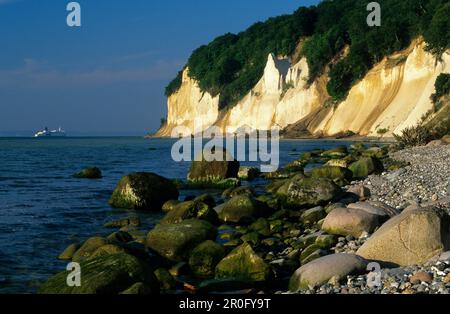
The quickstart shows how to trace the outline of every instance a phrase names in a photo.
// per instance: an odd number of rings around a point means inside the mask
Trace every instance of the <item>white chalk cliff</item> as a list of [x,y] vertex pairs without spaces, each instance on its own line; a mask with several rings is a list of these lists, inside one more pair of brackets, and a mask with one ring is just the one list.
[[[301,124],[312,134],[331,136],[350,131],[365,136],[378,136],[378,131],[385,130],[387,136],[397,133],[407,127],[416,125],[433,106],[430,97],[434,92],[434,84],[440,73],[450,73],[450,50],[445,53],[441,62],[437,62],[435,57],[426,51],[424,40],[418,39],[406,50],[385,58],[370,70],[364,78],[352,87],[345,101],[335,105],[331,104],[329,95],[326,90],[327,76],[323,75],[311,84],[307,84],[308,66],[305,58],[292,65],[287,58],[279,59],[273,55],[269,56],[263,76],[253,89],[238,103],[230,109],[219,110],[219,95],[215,97],[206,92],[201,91],[196,81],[189,77],[189,69],[184,70],[181,88],[168,98],[168,114],[167,125],[157,132],[156,136],[189,135],[208,128],[213,125],[219,126],[224,133],[231,133],[243,127],[261,130],[268,130],[276,126],[283,128],[296,124]],[[183,128],[174,129],[179,126]]]

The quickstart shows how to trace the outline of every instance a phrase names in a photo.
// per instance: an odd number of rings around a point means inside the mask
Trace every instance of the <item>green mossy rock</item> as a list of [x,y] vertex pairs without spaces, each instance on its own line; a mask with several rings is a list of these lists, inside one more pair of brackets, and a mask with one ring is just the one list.
[[236,279],[248,282],[264,282],[270,280],[272,276],[272,271],[269,265],[253,251],[252,247],[247,243],[244,244],[235,249],[218,264],[216,268],[216,279]]
[[77,243],[74,243],[70,245],[59,255],[58,259],[61,260],[68,261],[72,260],[73,257],[76,252],[80,247],[81,246]]
[[224,204],[220,211],[219,216],[220,220],[226,223],[232,222],[230,223],[245,224],[250,223],[259,218],[268,215],[270,211],[268,207],[265,204],[258,201],[250,196],[244,195],[240,195],[234,197]]
[[267,219],[263,218],[260,218],[252,224],[249,228],[252,231],[256,232],[261,235],[265,237],[267,237],[271,235],[270,226],[269,222]]
[[314,224],[326,217],[326,213],[323,207],[319,206],[311,209],[307,210],[301,215],[300,220],[303,224]]
[[162,207],[162,211],[165,213],[167,213],[171,211],[178,205],[181,203],[179,200],[170,200],[166,202],[165,202]]
[[328,150],[322,153],[321,154],[320,156],[324,158],[337,159],[345,157],[348,153],[347,147],[345,146],[340,146],[333,149]]
[[102,177],[102,173],[100,169],[96,167],[89,167],[91,168],[86,168],[74,175],[75,178],[86,179],[101,179]]
[[104,225],[105,228],[114,228],[133,227],[138,227],[141,225],[141,221],[139,217],[130,217],[128,218],[122,219],[109,222]]
[[307,207],[313,207],[327,204],[342,193],[342,189],[331,180],[323,178],[306,178],[308,179],[292,180],[278,190],[277,194],[285,205],[286,207],[294,209],[299,209]]
[[105,245],[111,244],[111,241],[105,238],[101,237],[92,237],[85,241],[79,249],[73,254],[72,261],[77,262],[79,262],[85,259],[90,257],[97,249]]
[[220,154],[222,161],[207,161],[206,159],[210,159],[211,156],[206,156],[209,158],[206,158],[204,153],[193,161],[190,170],[188,174],[188,181],[197,182],[197,183],[201,182],[205,183],[216,182],[231,178],[237,178],[240,166],[239,162],[235,160],[227,153],[225,149],[221,148],[217,148],[211,153],[216,154]]
[[179,224],[163,225],[159,224],[147,235],[146,244],[147,246],[169,260],[176,262],[180,262],[185,260],[189,257],[191,250],[201,243],[207,240],[215,240],[217,234],[217,230],[211,224],[206,221],[193,219],[183,221]]
[[141,282],[140,282],[133,285],[129,288],[119,294],[128,295],[151,295],[152,293],[152,289],[148,286],[145,284]]
[[159,285],[150,267],[144,262],[133,256],[123,253],[100,257],[83,261],[80,265],[81,269],[81,287],[69,287],[66,282],[68,275],[72,272],[64,271],[51,278],[39,288],[41,294],[117,294],[127,289],[136,283],[143,283],[149,287],[151,293],[159,293]]
[[257,246],[260,242],[260,234],[256,232],[251,232],[244,235],[239,239],[241,239],[243,243],[248,243],[253,246]]
[[126,250],[121,246],[113,244],[107,244],[97,249],[89,258],[90,259],[98,258],[99,257],[117,254],[122,253],[126,253]]
[[181,203],[176,206],[170,211],[167,214],[161,221],[160,224],[175,224],[180,223],[185,220],[195,218],[208,221],[213,224],[217,224],[219,221],[218,216],[216,212],[213,208],[202,202],[191,201]]
[[153,173],[133,173],[122,178],[109,201],[109,203],[112,207],[139,210],[147,210],[160,211],[164,203],[169,200],[178,199],[179,194],[177,189],[173,182],[165,178]]
[[336,166],[324,166],[322,167],[316,168],[311,171],[311,177],[314,178],[326,178],[334,180],[339,179],[348,181],[352,179],[353,175],[353,173],[349,170],[348,169]]
[[171,290],[175,289],[176,283],[175,279],[174,278],[167,269],[162,268],[158,268],[160,269],[155,270],[154,274],[156,277],[160,285],[160,289],[163,290]]
[[225,199],[233,198],[233,197],[241,195],[256,196],[256,192],[255,191],[252,187],[246,186],[242,186],[240,187],[234,188],[230,188],[226,190],[222,193],[222,198]]
[[370,157],[363,157],[356,162],[350,165],[349,169],[352,171],[354,179],[355,178],[363,178],[368,176],[372,174],[377,174],[382,172],[383,170],[383,165],[378,159]]
[[238,178],[241,180],[246,181],[252,181],[259,177],[261,173],[259,169],[254,167],[240,167],[238,174]]
[[225,248],[213,241],[209,240],[204,242],[199,245],[191,252],[189,260],[189,265],[191,270],[197,277],[202,278],[213,278],[215,273],[215,269],[218,263],[225,257],[226,253]]

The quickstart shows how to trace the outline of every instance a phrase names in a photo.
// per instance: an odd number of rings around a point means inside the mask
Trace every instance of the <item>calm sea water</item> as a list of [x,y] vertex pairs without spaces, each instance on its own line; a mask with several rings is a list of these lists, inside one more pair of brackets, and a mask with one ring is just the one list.
[[[30,139],[0,138],[0,293],[35,293],[40,283],[56,272],[65,269],[65,263],[59,261],[55,258],[71,243],[96,235],[107,235],[113,231],[102,227],[105,222],[130,216],[130,211],[113,209],[108,206],[108,200],[119,179],[130,172],[141,171],[154,172],[169,178],[185,178],[189,167],[189,163],[175,163],[171,157],[171,148],[174,140],[148,139],[128,137],[126,138],[75,138],[53,139]],[[297,158],[299,153],[317,148],[331,148],[344,143],[329,141],[281,141],[280,146],[280,163],[284,165]],[[100,180],[85,180],[75,179],[71,176],[86,166],[96,166],[102,169],[104,178]],[[161,217],[161,213],[139,213],[145,228],[150,229]],[[191,191],[182,191],[180,199],[195,193]]]

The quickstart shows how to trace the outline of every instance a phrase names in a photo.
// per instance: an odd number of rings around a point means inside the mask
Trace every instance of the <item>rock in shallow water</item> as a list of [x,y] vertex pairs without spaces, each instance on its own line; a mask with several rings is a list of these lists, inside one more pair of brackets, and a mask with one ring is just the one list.
[[86,168],[74,175],[75,178],[86,179],[101,179],[102,177],[102,173],[100,169],[96,167],[92,167],[90,168]]
[[123,253],[104,257],[100,257],[83,261],[80,265],[81,269],[81,287],[69,287],[67,284],[67,278],[70,272],[66,271],[60,273],[51,278],[41,286],[39,292],[42,294],[117,294],[129,288],[137,283],[142,283],[148,286],[150,293],[159,293],[159,285],[151,269],[147,264],[133,256]]
[[189,220],[186,220],[178,224],[158,225],[151,231],[149,233],[146,240],[146,245],[164,257],[175,262],[180,262],[186,260],[189,256],[190,252],[199,244],[207,240],[215,240],[217,233],[216,229],[209,223],[205,221],[194,219]]
[[179,194],[177,189],[173,182],[165,178],[153,173],[133,173],[122,178],[109,201],[109,203],[112,207],[139,210],[149,210],[160,211],[164,203],[169,200],[178,199]]

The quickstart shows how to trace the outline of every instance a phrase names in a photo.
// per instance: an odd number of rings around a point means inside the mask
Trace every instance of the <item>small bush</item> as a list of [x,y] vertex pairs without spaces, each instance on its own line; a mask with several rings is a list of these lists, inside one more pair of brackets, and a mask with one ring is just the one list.
[[414,127],[407,128],[403,130],[401,135],[393,134],[398,144],[401,148],[405,148],[426,145],[431,139],[432,141],[432,136],[429,130],[425,127],[421,125],[418,125]]

